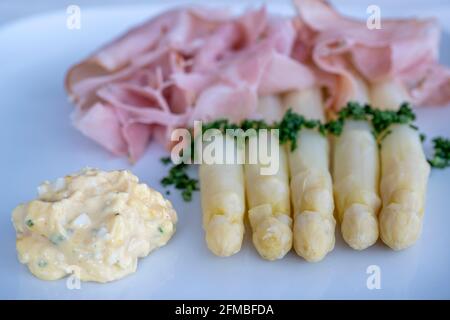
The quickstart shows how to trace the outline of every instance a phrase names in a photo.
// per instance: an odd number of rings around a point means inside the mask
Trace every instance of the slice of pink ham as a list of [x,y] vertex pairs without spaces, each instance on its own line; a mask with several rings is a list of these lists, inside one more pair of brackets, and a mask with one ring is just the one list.
[[310,69],[290,57],[296,36],[296,32],[290,19],[269,17],[264,7],[235,17],[220,9],[177,9],[162,14],[131,30],[116,40],[108,44],[68,71],[66,79],[67,91],[77,106],[73,117],[74,124],[80,131],[116,155],[127,155],[133,162],[143,154],[151,138],[168,145],[171,130],[178,127],[191,127],[196,119],[209,120],[225,117],[237,121],[252,116],[256,108],[258,94],[273,94],[293,89],[299,89],[312,85],[316,80]]
[[102,103],[96,103],[87,110],[83,111],[77,108],[72,114],[72,119],[76,128],[84,134],[103,146],[108,150],[117,155],[123,155],[127,153],[127,144],[121,132],[121,124],[117,112],[113,106]]
[[359,21],[341,16],[323,0],[294,0],[298,10],[301,20],[314,35],[312,41],[312,57],[315,63],[321,70],[335,75],[337,79],[331,88],[332,98],[328,103],[337,110],[355,88],[352,79],[352,73],[353,68],[368,81],[377,81],[391,77],[399,79],[406,87],[411,96],[411,100],[419,105],[449,104],[450,79],[448,69],[438,64],[439,27],[434,19],[405,19],[401,20],[383,19],[381,29],[369,29],[364,21]]
[[179,88],[171,78],[173,74],[183,73],[185,69],[183,52],[194,52],[203,45],[203,39],[212,34],[225,23],[232,19],[225,11],[192,8],[187,10],[174,10],[166,12],[131,30],[119,38],[103,47],[86,60],[75,66],[68,73],[66,79],[66,87],[77,108],[73,118],[75,126],[83,133],[117,155],[128,155],[133,162],[142,155],[154,130],[158,128],[156,135],[164,137],[158,124],[166,128],[184,125],[180,119],[187,118],[189,93]]

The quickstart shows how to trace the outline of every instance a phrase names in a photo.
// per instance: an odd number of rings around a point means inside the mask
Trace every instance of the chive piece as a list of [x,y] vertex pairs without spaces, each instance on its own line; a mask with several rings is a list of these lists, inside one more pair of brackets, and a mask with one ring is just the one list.
[[25,222],[28,227],[30,228],[34,226],[34,222],[30,219],[27,219],[29,220],[25,220],[27,221]]
[[333,135],[338,136],[342,133],[344,122],[342,119],[336,119],[338,120],[333,120],[325,124],[325,129],[326,127],[327,132]]
[[52,244],[57,245],[58,245],[65,240],[65,237],[63,235],[57,234],[51,235],[49,239]]
[[424,142],[426,139],[426,135],[424,133],[420,133],[419,137],[420,137],[421,142]]
[[169,164],[170,162],[171,164],[171,158],[169,157],[164,157],[159,160],[165,165]]
[[41,258],[38,262],[38,266],[41,268],[43,268],[47,266],[48,265],[47,261],[46,261],[42,259]]
[[448,139],[441,137],[437,137],[432,140],[433,142],[434,153],[432,158],[427,160],[431,166],[435,168],[442,169],[450,166],[450,139]]

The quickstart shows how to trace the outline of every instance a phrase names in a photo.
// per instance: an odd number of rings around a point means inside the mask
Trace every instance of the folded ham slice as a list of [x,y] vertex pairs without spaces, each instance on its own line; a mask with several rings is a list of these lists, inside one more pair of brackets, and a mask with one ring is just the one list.
[[351,78],[355,70],[369,82],[381,81],[387,78],[395,78],[403,83],[410,95],[411,101],[418,105],[444,105],[450,103],[450,74],[449,69],[438,64],[439,27],[434,19],[404,19],[400,20],[386,19],[381,20],[382,29],[369,29],[364,21],[359,21],[341,16],[323,0],[294,0],[300,16],[301,21],[313,35],[310,39],[311,54],[314,62],[321,70],[336,76],[336,81],[331,82],[332,86],[330,91],[332,95],[327,104],[337,109],[341,107],[341,102],[346,100],[358,89],[354,86],[358,83]]
[[240,16],[232,16],[225,11],[199,8],[179,9],[166,12],[131,30],[70,69],[66,78],[67,91],[77,107],[73,115],[74,125],[83,133],[116,155],[128,155],[131,161],[139,159],[152,137],[169,146],[170,131],[177,127],[191,127],[194,120],[208,120],[224,117],[237,121],[255,115],[258,94],[269,94],[311,86],[315,81],[314,75],[306,66],[290,57],[296,35],[296,31],[291,20],[278,17],[268,17],[265,7],[249,11]]
[[419,105],[444,105],[450,103],[450,70],[438,64],[439,27],[434,19],[382,20],[382,29],[369,30],[364,22],[341,16],[323,0],[294,0],[300,15],[293,18],[269,16],[264,7],[235,16],[222,9],[180,8],[163,13],[138,26],[96,51],[89,57],[70,69],[66,77],[66,88],[76,107],[72,117],[75,127],[116,155],[126,155],[134,162],[141,156],[152,138],[169,147],[170,130],[179,127],[191,127],[194,120],[211,120],[225,117],[233,121],[258,116],[256,108],[258,95],[278,94],[290,90],[300,90],[316,84],[327,87],[330,97],[326,104],[336,110],[351,97],[359,97],[362,89],[360,83],[381,81],[393,78],[404,87],[413,102]]

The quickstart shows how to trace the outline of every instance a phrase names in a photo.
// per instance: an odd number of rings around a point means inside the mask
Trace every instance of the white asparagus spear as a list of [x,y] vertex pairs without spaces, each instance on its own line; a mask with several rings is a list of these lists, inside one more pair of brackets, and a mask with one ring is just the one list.
[[401,103],[408,101],[408,94],[405,87],[399,82],[393,79],[387,79],[377,82],[371,83],[370,88],[370,101],[373,107],[383,109],[397,110]]
[[267,95],[259,98],[258,102],[257,113],[263,118],[266,123],[271,124],[275,122],[280,120],[283,116],[285,111],[282,105],[279,97],[275,95]]
[[[203,164],[200,165],[199,171],[201,194],[201,200],[203,212],[203,226],[206,233],[206,240],[208,248],[215,254],[219,256],[229,256],[237,253],[240,249],[242,244],[244,231],[245,197],[243,164]],[[225,139],[230,139],[227,135]]]
[[[381,175],[380,192],[382,199],[382,209],[379,216],[380,232],[382,241],[394,250],[404,249],[412,245],[419,237],[421,232],[425,201],[426,190],[430,167],[426,160],[420,139],[419,133],[408,125],[394,125],[387,129],[391,132],[381,140]],[[372,97],[378,96],[373,101],[374,107],[395,109],[403,102],[408,101],[408,96],[401,84],[389,78],[382,84],[373,84],[371,88]]]
[[[297,149],[288,152],[290,177],[291,196],[293,207],[294,224],[293,229],[294,249],[298,255],[311,262],[321,261],[329,251],[333,250],[335,242],[335,220],[333,216],[334,206],[332,181],[329,169],[329,146],[328,139],[316,130],[302,129],[297,139]],[[307,119],[316,119],[324,122],[324,113],[322,95],[319,88],[315,87],[299,91],[294,91],[285,95],[283,101],[284,106],[303,116]]]
[[[277,172],[272,175],[261,175],[261,169],[265,166],[259,162],[255,164],[246,163],[244,166],[245,170],[246,190],[247,198],[249,209],[249,219],[253,234],[252,239],[255,246],[259,254],[264,258],[270,260],[280,259],[292,248],[292,220],[290,215],[289,183],[286,150],[284,147],[279,147],[279,167]],[[264,117],[267,113],[274,115],[280,110],[279,116],[282,114],[282,107],[278,98],[273,96],[267,96],[259,98],[259,110]],[[246,145],[252,145],[250,140],[258,138],[255,136],[249,138],[249,143]],[[249,152],[255,152],[255,150],[249,150]]]
[[[381,202],[378,194],[379,180],[379,156],[377,143],[372,133],[372,125],[364,121],[347,120],[340,136],[334,138],[333,163],[334,194],[338,217],[341,223],[341,230],[344,240],[354,249],[361,250],[373,245],[377,240],[379,234],[377,216]],[[361,98],[367,90],[367,86],[362,79],[355,75],[358,87],[365,88],[358,93],[359,99],[368,101],[367,97]]]

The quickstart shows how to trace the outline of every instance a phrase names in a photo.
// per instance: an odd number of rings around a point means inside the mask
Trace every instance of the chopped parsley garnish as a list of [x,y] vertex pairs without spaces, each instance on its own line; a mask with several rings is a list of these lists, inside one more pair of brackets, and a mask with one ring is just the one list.
[[30,219],[27,219],[29,220],[25,220],[27,221],[25,222],[28,227],[30,228],[34,226],[34,222]]
[[291,152],[295,150],[297,146],[297,140],[298,134],[303,128],[312,129],[316,128],[323,134],[325,134],[325,128],[319,120],[309,120],[302,116],[294,112],[289,108],[280,122],[275,124],[274,127],[279,129],[279,140],[281,145],[288,142],[290,143]]
[[340,135],[346,120],[357,120],[368,121],[373,125],[374,131],[374,135],[378,138],[383,138],[389,133],[385,132],[392,124],[409,124],[414,129],[419,129],[414,125],[412,123],[416,117],[409,104],[404,102],[397,111],[391,110],[383,110],[372,108],[369,104],[363,105],[356,102],[349,102],[345,107],[338,112],[338,119],[328,122],[325,126],[329,134]]
[[367,120],[367,116],[369,108],[371,108],[367,105],[364,105],[364,106],[356,102],[352,101],[351,101],[347,103],[346,107],[345,107],[338,112],[338,115],[339,119],[343,119],[362,120]]
[[[199,179],[191,178],[186,171],[189,167],[186,163],[180,163],[182,164],[173,165],[170,169],[168,175],[161,179],[161,184],[165,187],[170,186],[174,186],[176,189],[181,190],[181,194],[184,201],[188,202],[192,200],[193,191],[194,192],[199,190]],[[245,120],[238,124],[230,123],[228,119],[219,119],[202,125],[202,132],[204,133],[210,129],[216,129],[225,134],[227,129],[240,129],[246,130],[252,128],[256,130],[268,128],[271,127],[261,120]],[[194,139],[192,139],[189,154],[186,156],[190,156],[192,161],[194,154]],[[169,164],[171,161],[170,157],[166,157],[161,159],[162,164]],[[168,189],[165,194],[171,194]]]
[[160,159],[163,164],[166,165],[170,163],[171,163],[171,158],[169,157],[164,157]]
[[342,132],[344,124],[344,121],[341,119],[335,119],[337,120],[332,120],[325,124],[325,128],[328,133],[332,135],[339,136]]
[[270,129],[271,127],[263,120],[251,120],[247,119],[247,120],[242,121],[240,125],[238,127],[245,131],[249,129],[254,129],[257,131],[261,129]]
[[368,115],[366,106],[361,105],[356,102],[348,102],[346,106],[339,111],[337,119],[332,120],[325,124],[325,128],[328,133],[337,136],[341,135],[346,120],[368,120]]
[[450,166],[450,139],[448,139],[441,137],[437,137],[432,140],[433,141],[434,153],[432,158],[427,160],[428,161],[432,167],[442,169]]
[[[390,126],[396,124],[405,124],[410,126],[413,130],[418,130],[417,126],[412,123],[417,119],[411,107],[408,103],[403,103],[398,110],[382,110],[373,108],[368,104],[363,105],[356,102],[350,102],[337,113],[337,118],[326,123],[322,123],[318,120],[310,120],[299,114],[295,113],[292,109],[288,109],[281,120],[270,125],[263,120],[253,120],[249,119],[242,121],[238,124],[232,123],[227,119],[219,119],[202,125],[202,134],[211,129],[216,129],[223,133],[227,133],[227,129],[240,129],[244,132],[249,129],[253,129],[257,131],[263,129],[279,129],[279,140],[280,144],[289,143],[291,151],[295,150],[297,146],[297,140],[299,132],[303,129],[315,129],[324,135],[328,134],[339,136],[342,132],[346,120],[351,120],[366,121],[372,124],[373,128],[372,134],[379,144],[385,137],[391,133]],[[184,163],[176,165],[173,165],[169,171],[168,175],[161,180],[162,186],[169,186],[173,185],[176,189],[182,190],[182,196],[185,201],[191,201],[193,192],[199,190],[198,180],[190,177],[186,172],[188,165]],[[444,168],[450,165],[450,140],[441,138],[437,138],[433,140],[435,148],[435,153],[433,158],[428,160],[433,167],[440,168]],[[193,159],[194,153],[194,139],[192,139],[190,147],[186,156]],[[162,163],[168,164],[172,161],[170,157],[161,158]],[[420,138],[422,142],[425,140],[425,135],[420,132]],[[165,192],[170,195],[170,190]]]
[[182,196],[185,201],[191,201],[193,192],[199,190],[198,180],[190,177],[187,173],[188,165],[183,163],[176,165],[170,168],[168,175],[161,180],[161,184],[165,187],[173,185],[177,189],[182,190]]
[[367,114],[371,117],[371,121],[374,128],[375,132],[379,135],[393,124],[409,124],[417,129],[418,128],[411,124],[417,118],[408,103],[403,103],[397,111],[389,110],[380,110],[371,108],[370,106],[366,106]]
[[419,134],[421,142],[424,142],[426,139],[426,135],[424,133],[420,133],[420,136]]
[[164,231],[162,227],[158,227],[158,231],[162,234],[164,233]]

